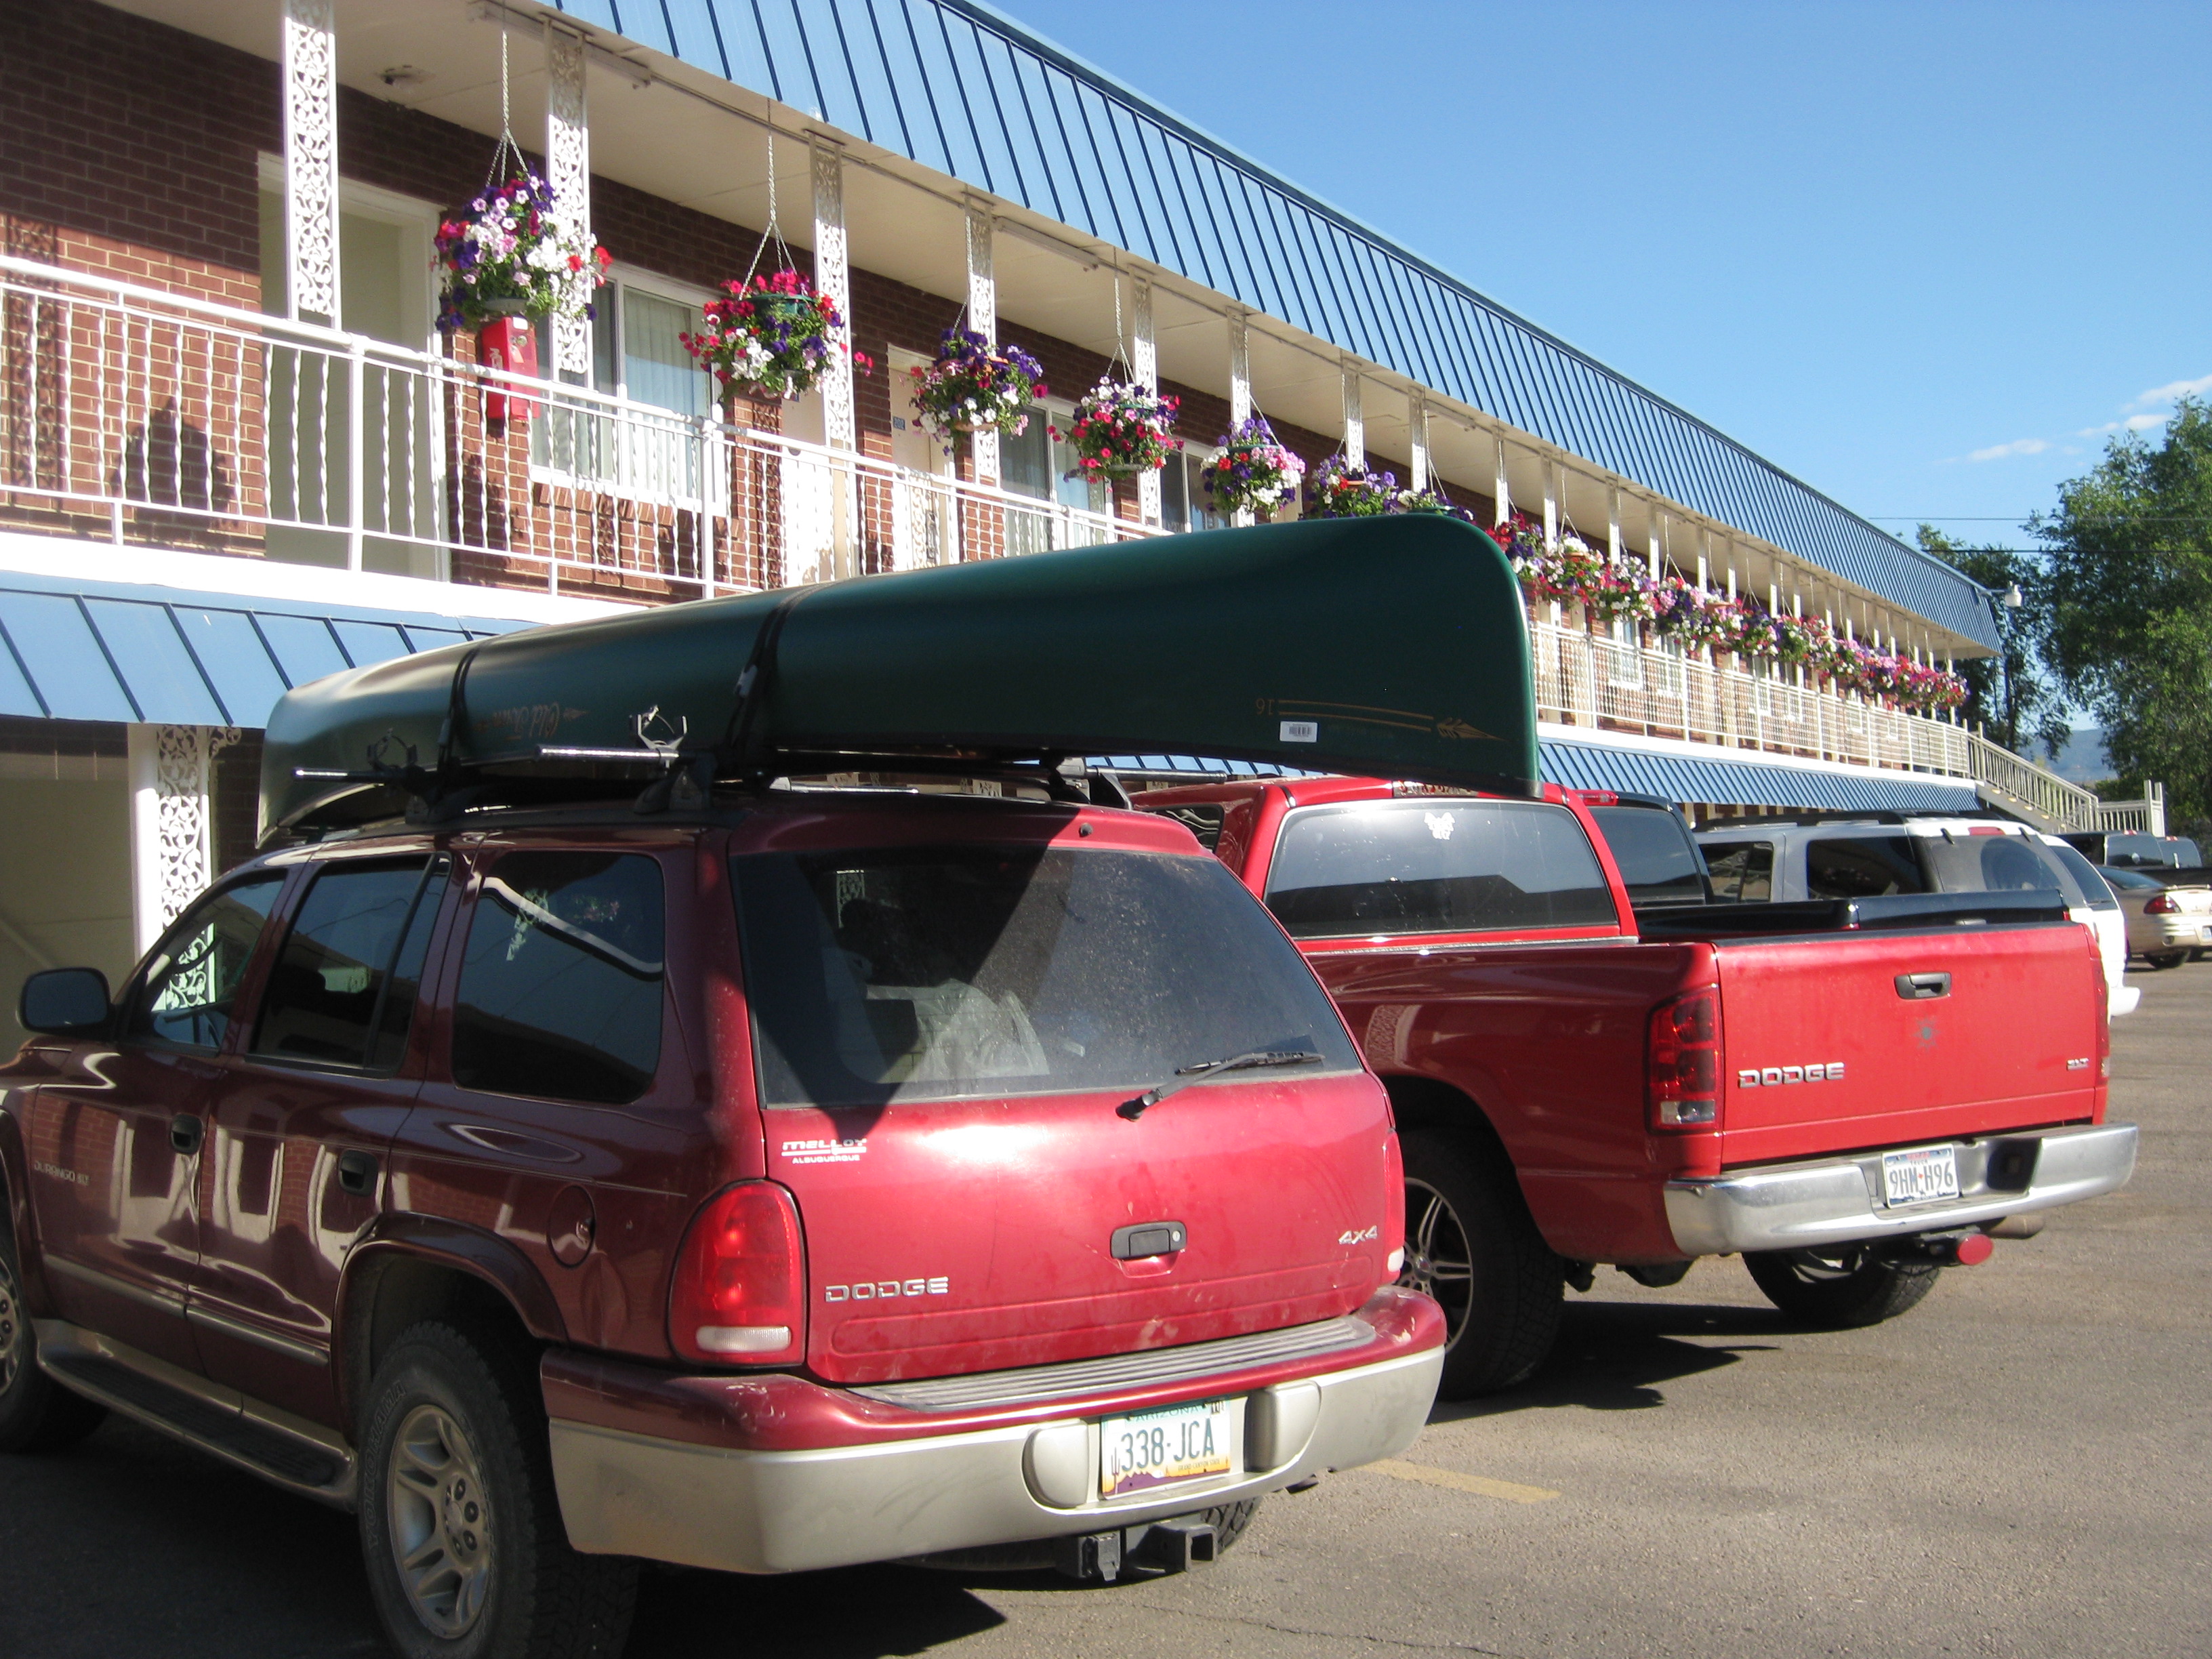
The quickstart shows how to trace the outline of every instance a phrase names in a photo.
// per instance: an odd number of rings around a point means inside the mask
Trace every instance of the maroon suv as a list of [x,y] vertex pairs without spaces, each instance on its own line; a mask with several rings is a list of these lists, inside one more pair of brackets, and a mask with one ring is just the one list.
[[722,799],[684,821],[603,808],[474,814],[448,829],[372,828],[260,858],[228,876],[173,927],[115,1000],[91,969],[34,975],[21,1012],[35,1036],[0,1077],[0,1449],[27,1450],[81,1437],[107,1408],[155,1425],[294,1491],[357,1510],[374,1601],[404,1653],[605,1653],[620,1648],[640,1557],[752,1573],[915,1557],[1063,1568],[1099,1577],[1208,1559],[1244,1528],[1261,1495],[1395,1452],[1421,1427],[1437,1380],[1443,1326],[1433,1303],[1393,1285],[1401,1267],[1401,1173],[1387,1100],[1310,970],[1259,903],[1175,823],[1071,804],[775,788]]

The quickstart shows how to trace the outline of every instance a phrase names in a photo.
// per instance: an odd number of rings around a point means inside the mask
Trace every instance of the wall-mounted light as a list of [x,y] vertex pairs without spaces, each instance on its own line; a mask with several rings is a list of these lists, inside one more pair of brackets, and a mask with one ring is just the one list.
[[2013,583],[2003,595],[2002,604],[2008,609],[2020,609],[2025,601],[2022,592],[2017,583]]

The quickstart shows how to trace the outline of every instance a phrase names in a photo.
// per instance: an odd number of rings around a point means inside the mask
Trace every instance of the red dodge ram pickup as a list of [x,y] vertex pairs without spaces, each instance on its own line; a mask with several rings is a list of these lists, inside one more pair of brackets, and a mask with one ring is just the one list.
[[2136,1129],[2105,1122],[2108,1043],[2103,975],[2094,940],[2051,895],[1966,895],[1780,905],[1709,905],[1702,864],[1680,817],[1656,805],[1589,804],[1552,785],[1534,801],[1333,776],[1152,789],[1138,803],[1182,821],[1274,911],[1328,985],[1393,1097],[1407,1172],[1407,1280],[1443,1302],[1452,1334],[1443,1392],[1455,1396],[1505,1386],[1533,1370],[1554,1340],[1565,1282],[1588,1289],[1592,1265],[1613,1262],[1644,1284],[1674,1283],[1698,1255],[1741,1253],[1760,1288],[1786,1312],[1827,1324],[1872,1323],[1917,1303],[1942,1266],[1984,1259],[1990,1231],[2025,1237],[2042,1210],[2118,1188],[2133,1170]]

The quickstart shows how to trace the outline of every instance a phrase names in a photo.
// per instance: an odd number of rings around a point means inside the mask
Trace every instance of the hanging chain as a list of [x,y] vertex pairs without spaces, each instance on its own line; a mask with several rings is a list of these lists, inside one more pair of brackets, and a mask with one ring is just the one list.
[[511,127],[511,93],[508,32],[509,15],[503,3],[496,9],[500,37],[500,70],[501,133],[489,167],[484,188],[488,192],[506,181],[501,177],[502,164],[510,161],[517,173],[527,173],[522,153],[514,137]]
[[768,210],[765,228],[740,288],[749,287],[763,258],[772,242],[781,258],[778,270],[793,269],[793,258],[781,234],[776,161],[776,131],[771,125],[768,129],[767,146],[768,165],[767,173]]

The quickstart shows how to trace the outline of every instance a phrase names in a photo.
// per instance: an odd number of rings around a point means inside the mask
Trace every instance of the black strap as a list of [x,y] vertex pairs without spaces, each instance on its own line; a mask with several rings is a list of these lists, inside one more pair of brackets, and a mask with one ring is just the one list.
[[792,611],[813,588],[796,588],[784,596],[763,621],[735,685],[732,715],[720,750],[726,764],[742,770],[757,767],[765,758],[756,751],[754,732],[775,674],[778,641]]

